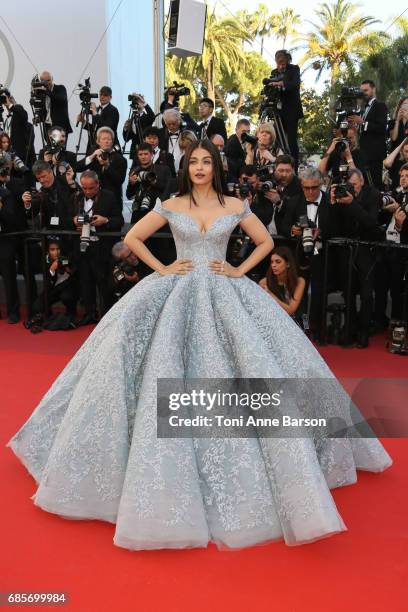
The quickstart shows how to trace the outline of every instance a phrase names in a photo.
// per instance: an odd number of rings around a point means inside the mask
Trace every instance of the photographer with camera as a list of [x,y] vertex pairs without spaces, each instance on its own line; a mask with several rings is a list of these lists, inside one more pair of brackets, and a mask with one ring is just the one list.
[[129,180],[126,192],[127,198],[133,200],[131,223],[135,223],[138,220],[153,208],[156,202],[157,198],[163,199],[166,193],[168,183],[172,177],[170,170],[166,165],[153,165],[153,151],[152,146],[147,143],[143,143],[137,147],[136,157],[129,173]]
[[338,176],[340,165],[347,164],[350,169],[357,168],[364,173],[366,165],[363,155],[357,144],[357,129],[346,121],[340,122],[339,130],[336,130],[336,134],[326,152],[322,157],[319,163],[318,168],[323,175],[330,174],[333,176]]
[[172,177],[176,176],[174,165],[174,159],[172,155],[159,147],[161,133],[159,128],[155,126],[146,127],[143,133],[144,138],[144,142],[151,145],[153,150],[153,165],[165,165],[170,169]]
[[[50,230],[73,230],[71,211],[71,197],[78,190],[78,186],[75,182],[73,169],[69,168],[63,176],[64,177],[55,176],[52,168],[48,162],[44,161],[36,161],[33,167],[33,173],[36,179],[41,185],[40,191],[33,190],[24,192],[22,198],[27,218],[33,218],[40,214],[40,227]],[[65,250],[68,249],[69,238],[65,239]]]
[[0,157],[0,230],[1,234],[0,243],[0,275],[2,276],[5,289],[8,321],[11,325],[17,323],[20,319],[20,314],[19,309],[20,305],[17,286],[17,272],[16,263],[18,244],[16,237],[9,237],[6,235],[12,232],[24,230],[26,225],[24,213],[19,198],[21,192],[18,188],[15,193],[11,186],[13,181],[10,177],[12,162],[11,158],[7,153],[3,153]]
[[0,155],[6,154],[9,156],[11,164],[11,177],[14,179],[20,179],[26,186],[26,188],[30,188],[33,183],[33,176],[30,170],[12,148],[11,139],[5,132],[0,132]]
[[[377,255],[375,285],[374,322],[376,331],[381,331],[387,328],[390,322],[386,315],[388,296],[389,291],[391,296],[391,321],[398,321],[402,319],[403,313],[403,301],[405,266],[406,254],[396,249],[381,249]],[[382,206],[379,217],[381,225],[386,228],[385,237],[390,244],[408,244],[408,225],[406,221],[408,210],[408,162],[400,168],[399,184],[392,192],[382,194]]]
[[235,133],[227,141],[224,150],[227,158],[229,171],[228,180],[230,182],[237,182],[238,180],[240,169],[245,163],[245,159],[247,153],[244,140],[244,135],[249,134],[251,129],[250,122],[246,119],[239,119],[236,124]]
[[275,164],[275,179],[277,182],[277,187],[283,201],[295,196],[301,195],[302,191],[301,183],[295,172],[295,161],[293,157],[289,155],[284,154],[277,156]]
[[[35,153],[33,143],[30,138],[32,127],[28,120],[28,114],[22,105],[18,105],[8,89],[0,85],[0,122],[3,121],[3,130],[9,136],[11,145],[7,152],[14,152],[17,157],[30,169],[35,160]],[[2,116],[7,110],[7,116]]]
[[82,194],[74,196],[72,203],[73,222],[80,236],[78,247],[76,251],[76,258],[79,275],[80,293],[85,309],[84,315],[77,325],[85,325],[97,322],[96,307],[96,289],[98,289],[100,301],[100,311],[101,317],[107,311],[109,303],[109,289],[108,285],[110,252],[113,238],[100,236],[100,232],[119,231],[123,224],[122,208],[112,192],[102,188],[97,173],[91,170],[86,170],[82,174],[80,179]]
[[99,92],[99,99],[100,103],[98,108],[94,102],[90,103],[90,108],[92,115],[92,129],[95,135],[99,128],[103,126],[111,128],[114,133],[114,143],[119,144],[117,133],[117,129],[119,121],[119,110],[111,103],[112,97],[112,89],[107,86],[102,86]]
[[76,169],[76,153],[66,150],[66,134],[64,129],[60,126],[52,126],[48,131],[48,141],[47,146],[43,148],[39,151],[38,158],[39,160],[48,162],[53,169],[54,173],[59,176],[64,175],[70,167],[75,173]]
[[97,130],[95,150],[88,156],[77,163],[77,171],[92,170],[98,175],[101,187],[101,189],[108,190],[114,194],[118,204],[122,209],[122,186],[126,177],[127,167],[127,162],[121,152],[114,147],[114,133],[112,129],[107,127],[102,127]]
[[391,185],[393,189],[396,189],[400,183],[400,170],[402,166],[408,163],[408,136],[402,140],[402,141],[388,156],[384,161],[384,167],[389,171],[389,175],[391,179]]
[[44,102],[43,115],[41,118],[47,132],[53,125],[59,125],[65,130],[67,142],[68,136],[72,131],[69,118],[67,92],[64,85],[58,85],[54,84],[53,78],[49,71],[43,71],[37,80],[33,79],[32,84],[32,89],[44,97]]
[[272,123],[268,122],[265,122],[260,124],[257,128],[255,137],[253,137],[248,134],[243,135],[244,146],[247,152],[245,161],[246,165],[256,164],[258,167],[275,163],[277,156],[283,154],[283,152],[280,148],[277,141],[275,129]]
[[334,221],[332,208],[330,204],[328,195],[322,191],[324,179],[320,171],[314,168],[307,168],[300,173],[302,193],[291,198],[285,202],[286,211],[281,232],[284,236],[297,238],[296,257],[301,276],[305,277],[307,288],[306,286],[305,298],[310,283],[311,295],[309,326],[315,340],[320,343],[321,314],[323,303],[323,289],[324,267],[323,245],[325,241],[333,236],[334,228]]
[[280,50],[275,53],[276,68],[271,72],[271,86],[279,91],[280,95],[280,102],[278,105],[278,111],[287,138],[290,154],[294,157],[296,168],[298,163],[299,152],[297,138],[299,119],[303,118],[303,113],[300,95],[300,71],[299,66],[291,64],[292,59],[291,54],[284,50]]
[[139,280],[138,267],[139,261],[136,256],[123,241],[115,243],[112,249],[112,255],[114,260],[114,264],[112,272],[113,288],[112,287],[114,295],[119,299],[135,286]]
[[[60,241],[55,238],[49,238],[47,245],[47,253],[46,257],[47,273],[45,280],[47,287],[47,298],[48,308],[45,312],[45,292],[43,291],[34,302],[32,309],[32,316],[24,323],[25,329],[30,329],[32,333],[39,333],[43,328],[51,330],[71,329],[75,329],[76,307],[78,292],[75,271],[69,258],[61,252]],[[65,308],[65,314],[61,313],[52,313],[52,305],[61,301]]]
[[408,96],[404,96],[404,97],[400,99],[397,105],[394,115],[394,119],[390,123],[390,133],[391,145],[394,150],[397,147],[407,138],[408,134]]
[[153,110],[145,101],[143,94],[134,93],[128,95],[128,100],[130,103],[130,111],[129,118],[125,121],[122,132],[125,145],[130,139],[131,145],[129,155],[131,159],[133,159],[136,151],[136,147],[143,141],[143,134],[145,129],[153,125],[156,116]]
[[382,188],[382,175],[383,161],[386,156],[387,121],[388,113],[386,104],[377,100],[376,95],[376,87],[374,82],[370,80],[366,80],[362,82],[360,87],[365,105],[360,115],[351,115],[347,118],[358,126],[360,131],[360,148],[367,163],[373,185],[381,190]]
[[[334,184],[330,187],[330,200],[335,216],[335,232],[333,237],[339,237],[365,241],[374,241],[380,239],[380,233],[378,221],[378,214],[381,204],[381,194],[375,187],[366,185],[362,172],[357,169],[351,169]],[[351,306],[351,322],[352,330],[356,331],[358,336],[358,348],[366,348],[368,343],[373,300],[375,256],[370,246],[364,245],[358,245],[355,250],[353,261],[354,267]],[[344,256],[344,249],[340,246],[338,254],[338,269],[343,290],[346,291],[348,280],[347,263]],[[356,296],[359,292],[361,305],[359,315],[357,318],[356,303]]]

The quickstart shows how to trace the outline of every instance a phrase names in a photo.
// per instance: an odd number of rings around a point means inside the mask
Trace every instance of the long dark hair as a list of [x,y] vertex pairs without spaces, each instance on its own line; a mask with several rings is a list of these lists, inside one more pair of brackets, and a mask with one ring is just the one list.
[[189,169],[190,159],[193,153],[196,149],[201,148],[207,151],[211,155],[213,168],[213,175],[212,186],[216,193],[221,206],[225,206],[225,200],[224,195],[228,194],[224,170],[219,150],[209,139],[202,139],[192,143],[185,150],[180,181],[180,186],[179,195],[189,194],[190,198],[190,206],[192,201],[198,206],[193,194],[193,189],[194,185],[191,181],[189,174]]
[[[273,249],[270,256],[277,255],[286,261],[289,266],[287,269],[287,274],[286,287],[291,298],[293,298],[297,286],[298,278],[297,268],[295,259],[290,249],[284,246],[278,246]],[[271,265],[270,264],[266,275],[267,285],[270,291],[279,296],[281,291],[276,275],[272,271]]]

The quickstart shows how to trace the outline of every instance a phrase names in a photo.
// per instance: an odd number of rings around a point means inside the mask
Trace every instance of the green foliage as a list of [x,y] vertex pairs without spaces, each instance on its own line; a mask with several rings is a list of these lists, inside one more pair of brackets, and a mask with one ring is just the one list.
[[332,124],[329,119],[329,90],[327,88],[322,95],[317,95],[314,89],[307,89],[302,91],[302,101],[305,118],[300,121],[299,128],[299,139],[300,149],[310,155],[315,154],[320,154],[327,146],[332,129]]

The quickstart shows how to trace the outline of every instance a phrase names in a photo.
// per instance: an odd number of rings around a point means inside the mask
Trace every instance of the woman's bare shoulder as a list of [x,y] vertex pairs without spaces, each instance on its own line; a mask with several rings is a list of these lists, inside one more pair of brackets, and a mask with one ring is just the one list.
[[238,198],[230,196],[224,196],[226,207],[229,211],[229,212],[234,213],[240,214],[243,212],[244,208],[244,203]]
[[166,210],[177,212],[179,212],[186,208],[186,204],[188,200],[185,196],[177,196],[179,197],[174,197],[166,200],[162,202],[162,207]]

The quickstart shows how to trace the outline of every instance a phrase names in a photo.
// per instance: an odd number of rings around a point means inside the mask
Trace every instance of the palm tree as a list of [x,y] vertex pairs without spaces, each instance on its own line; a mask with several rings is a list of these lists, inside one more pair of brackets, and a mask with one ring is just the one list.
[[276,15],[271,15],[269,12],[269,8],[264,4],[260,4],[257,11],[251,15],[252,21],[252,32],[253,37],[259,36],[261,40],[261,56],[263,56],[264,48],[264,43],[265,37],[269,36],[274,29],[276,25]]
[[274,23],[272,30],[276,35],[278,39],[282,39],[282,48],[286,48],[286,43],[287,39],[292,37],[298,33],[296,27],[298,25],[302,22],[299,14],[296,14],[292,8],[286,8],[281,10],[279,14],[273,16],[274,18]]
[[332,91],[339,78],[343,69],[347,68],[352,69],[357,61],[383,46],[384,42],[388,38],[384,33],[367,31],[368,27],[379,22],[372,17],[355,14],[359,6],[345,0],[336,0],[332,4],[322,3],[315,12],[319,19],[319,23],[311,23],[314,29],[305,36],[297,39],[306,47],[306,53],[299,63],[304,64],[309,61],[310,63],[305,69],[312,67],[318,71],[317,81],[325,69],[330,70],[330,82]]

